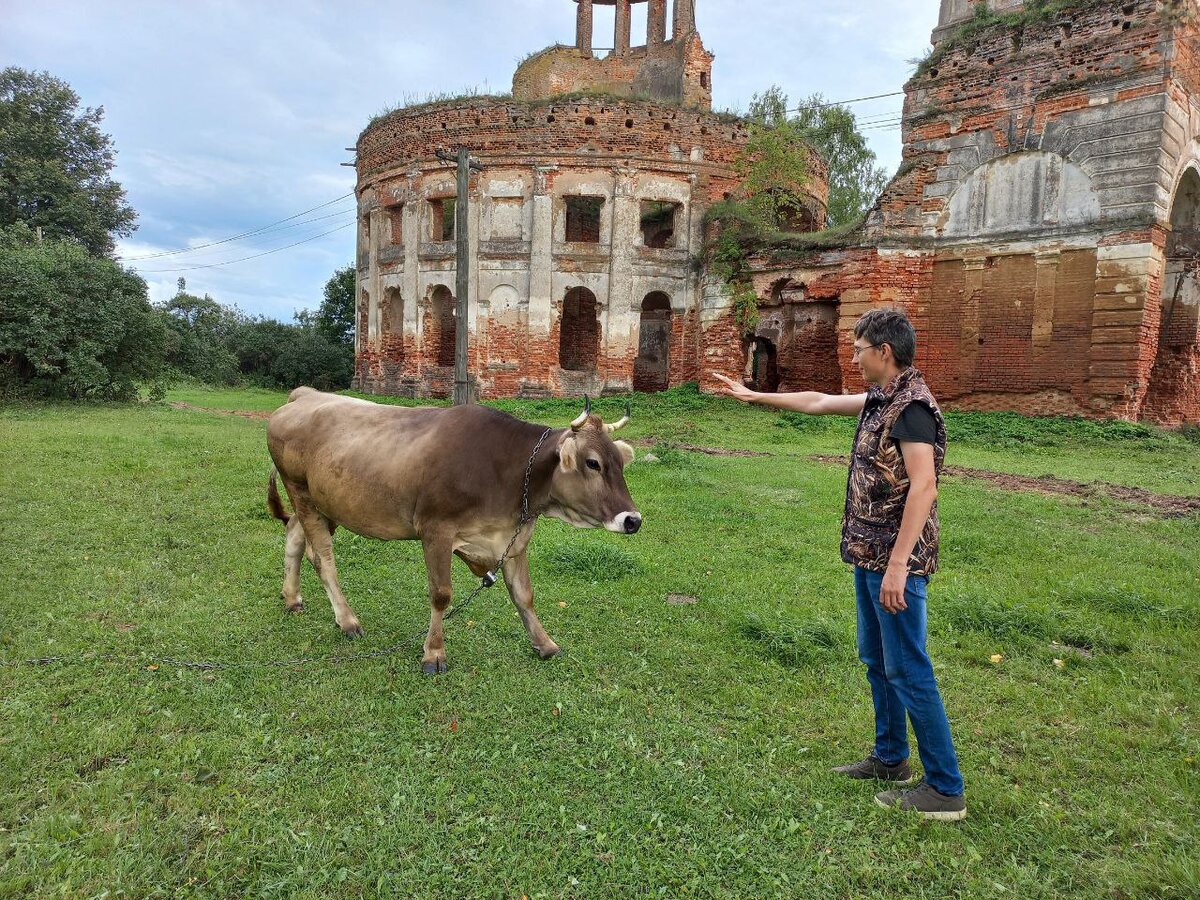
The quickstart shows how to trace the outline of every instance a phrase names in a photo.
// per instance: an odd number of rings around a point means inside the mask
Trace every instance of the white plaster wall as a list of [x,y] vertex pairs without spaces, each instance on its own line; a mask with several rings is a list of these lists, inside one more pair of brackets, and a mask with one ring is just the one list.
[[1007,155],[983,164],[971,172],[950,198],[947,219],[942,234],[947,237],[978,237],[1050,227],[1067,227],[1085,225],[1098,221],[1101,215],[1100,201],[1089,177],[1080,167],[1056,154],[1032,151]]

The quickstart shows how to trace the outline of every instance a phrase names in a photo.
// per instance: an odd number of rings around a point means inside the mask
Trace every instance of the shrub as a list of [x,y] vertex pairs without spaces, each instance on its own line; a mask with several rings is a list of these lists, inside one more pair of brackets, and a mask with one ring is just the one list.
[[6,393],[65,398],[126,399],[136,397],[138,381],[158,379],[164,368],[165,329],[149,303],[145,281],[109,260],[89,256],[83,246],[71,241],[53,240],[37,241],[26,227],[13,226],[0,232],[0,389]]

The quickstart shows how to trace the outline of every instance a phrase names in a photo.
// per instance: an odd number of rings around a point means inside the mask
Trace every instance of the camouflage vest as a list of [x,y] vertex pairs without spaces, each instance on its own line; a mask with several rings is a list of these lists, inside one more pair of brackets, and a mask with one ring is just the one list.
[[[940,476],[946,451],[946,432],[940,409],[919,371],[910,366],[882,388],[874,386],[869,390],[855,437],[849,472],[841,548],[842,560],[872,571],[883,572],[887,569],[892,548],[899,533],[909,486],[909,479],[899,445],[890,434],[904,408],[913,401],[923,402],[932,410],[936,422],[935,471]],[[939,520],[936,501],[908,563],[910,574],[929,575],[936,571],[938,562]]]

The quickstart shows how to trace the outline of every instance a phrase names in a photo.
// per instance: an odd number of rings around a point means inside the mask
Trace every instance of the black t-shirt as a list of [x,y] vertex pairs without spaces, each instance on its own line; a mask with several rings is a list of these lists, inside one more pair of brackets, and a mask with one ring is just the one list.
[[933,413],[924,403],[914,401],[905,407],[892,429],[891,436],[897,442],[904,441],[926,443],[936,446],[937,425]]

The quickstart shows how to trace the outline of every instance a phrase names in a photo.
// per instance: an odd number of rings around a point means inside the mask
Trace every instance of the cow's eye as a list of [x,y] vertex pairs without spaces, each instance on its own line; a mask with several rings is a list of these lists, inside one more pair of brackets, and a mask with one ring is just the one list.
[[601,469],[601,465],[598,460],[589,458],[586,463],[589,468],[598,471]]

